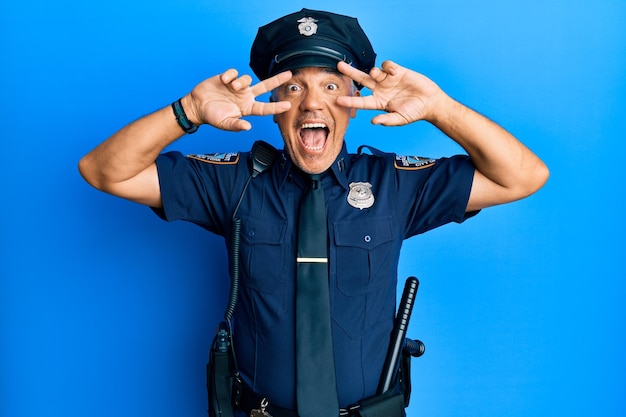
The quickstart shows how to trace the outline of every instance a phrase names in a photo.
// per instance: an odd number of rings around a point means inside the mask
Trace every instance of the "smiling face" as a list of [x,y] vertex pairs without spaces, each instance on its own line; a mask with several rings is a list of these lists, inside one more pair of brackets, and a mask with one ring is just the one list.
[[301,69],[294,70],[292,79],[279,87],[274,92],[274,100],[291,102],[291,110],[274,116],[282,135],[286,149],[294,163],[303,171],[310,174],[315,174],[323,172],[330,167],[337,157],[342,148],[344,137],[350,118],[355,116],[356,110],[336,105],[336,97],[341,96],[358,94],[349,78],[332,69],[313,67],[309,67]]

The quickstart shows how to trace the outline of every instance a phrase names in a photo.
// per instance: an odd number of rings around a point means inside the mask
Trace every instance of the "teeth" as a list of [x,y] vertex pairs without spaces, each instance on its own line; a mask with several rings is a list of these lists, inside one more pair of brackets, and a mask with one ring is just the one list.
[[302,125],[301,128],[305,129],[322,128],[326,128],[326,125],[323,123],[306,123]]
[[315,151],[319,151],[323,149],[323,146],[319,146],[315,147],[309,146],[304,145],[304,147],[308,150]]

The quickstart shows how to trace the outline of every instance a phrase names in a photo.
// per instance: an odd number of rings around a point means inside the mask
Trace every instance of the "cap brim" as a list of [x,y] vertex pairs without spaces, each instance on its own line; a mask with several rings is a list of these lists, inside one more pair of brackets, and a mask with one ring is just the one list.
[[336,69],[339,61],[338,59],[326,56],[316,55],[299,55],[274,65],[271,70],[270,76],[288,70],[293,70],[308,67],[319,67]]

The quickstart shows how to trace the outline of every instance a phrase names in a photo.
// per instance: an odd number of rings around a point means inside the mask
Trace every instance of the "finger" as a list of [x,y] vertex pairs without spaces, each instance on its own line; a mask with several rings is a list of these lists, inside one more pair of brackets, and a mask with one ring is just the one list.
[[337,97],[336,101],[338,105],[345,107],[359,109],[367,109],[372,110],[379,109],[375,98],[371,96],[341,96]]
[[396,75],[399,67],[399,65],[394,62],[390,60],[387,60],[383,62],[381,66],[383,71],[388,74],[393,76]]
[[385,113],[376,116],[371,120],[372,124],[387,126],[400,126],[405,125],[409,123],[403,116],[398,113]]
[[375,82],[379,83],[385,80],[389,74],[380,69],[380,68],[375,67],[370,70],[370,76]]
[[392,76],[398,75],[399,65],[392,61],[388,60],[383,62],[381,68],[374,67],[370,72],[370,76],[375,82],[379,83],[383,82],[387,77]]
[[252,83],[252,77],[246,74],[232,81],[231,85],[234,90],[238,91],[242,90],[246,88]]
[[238,131],[249,130],[251,129],[251,124],[247,120],[236,118],[229,118],[224,121],[220,127],[224,130],[238,132]]
[[273,90],[291,79],[292,75],[291,71],[285,71],[264,80],[251,87],[252,93],[256,96],[258,96]]
[[266,103],[256,101],[252,104],[250,115],[261,116],[279,114],[288,111],[291,107],[291,103],[287,101],[282,101]]
[[225,85],[227,85],[237,78],[238,74],[238,71],[234,69],[229,69],[220,75],[220,81]]
[[369,75],[364,72],[357,69],[342,61],[340,61],[337,66],[337,68],[340,72],[354,81],[359,84],[360,84],[372,90],[375,84]]

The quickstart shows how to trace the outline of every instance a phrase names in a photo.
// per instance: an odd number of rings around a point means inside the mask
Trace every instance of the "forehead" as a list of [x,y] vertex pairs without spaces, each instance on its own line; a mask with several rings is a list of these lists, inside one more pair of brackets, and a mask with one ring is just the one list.
[[292,69],[292,77],[298,79],[302,79],[318,77],[336,77],[342,80],[347,78],[336,69],[332,68],[322,67],[303,67],[305,68]]

